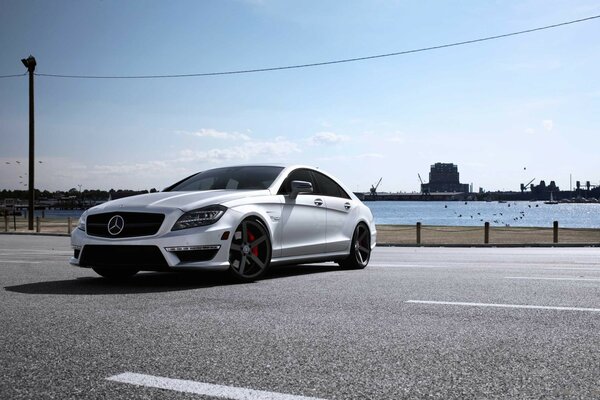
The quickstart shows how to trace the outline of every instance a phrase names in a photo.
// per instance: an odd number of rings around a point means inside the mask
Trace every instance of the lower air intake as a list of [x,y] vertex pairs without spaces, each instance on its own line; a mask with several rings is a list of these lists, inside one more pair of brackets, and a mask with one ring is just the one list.
[[79,262],[81,266],[97,267],[126,266],[136,267],[142,270],[156,270],[167,269],[168,265],[158,247],[154,246],[118,245],[86,245],[82,250],[81,256]]

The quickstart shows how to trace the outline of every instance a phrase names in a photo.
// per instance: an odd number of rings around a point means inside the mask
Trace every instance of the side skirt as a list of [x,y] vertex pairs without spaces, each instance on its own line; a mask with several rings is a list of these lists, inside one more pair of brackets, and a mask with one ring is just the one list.
[[273,258],[271,261],[271,265],[274,266],[294,264],[312,263],[327,262],[333,261],[334,262],[340,261],[348,257],[348,252],[336,252],[334,253],[328,253],[309,256],[286,257],[280,258]]

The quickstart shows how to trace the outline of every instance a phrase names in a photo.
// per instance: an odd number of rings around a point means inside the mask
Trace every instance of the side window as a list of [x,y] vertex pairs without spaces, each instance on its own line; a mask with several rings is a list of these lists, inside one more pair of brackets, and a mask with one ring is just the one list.
[[314,180],[310,171],[305,169],[298,169],[291,172],[285,180],[282,185],[278,192],[279,195],[285,195],[291,193],[291,181],[303,181],[310,182],[313,186],[314,190],[316,190],[316,186]]
[[330,178],[318,172],[313,172],[316,178],[318,185],[319,190],[319,194],[326,196],[343,198],[348,199],[350,198],[346,192],[334,181]]
[[213,185],[215,184],[216,180],[214,177],[210,177],[206,179],[197,180],[199,181],[195,182],[195,187],[189,188],[186,190],[197,190],[201,191],[206,190],[210,190]]

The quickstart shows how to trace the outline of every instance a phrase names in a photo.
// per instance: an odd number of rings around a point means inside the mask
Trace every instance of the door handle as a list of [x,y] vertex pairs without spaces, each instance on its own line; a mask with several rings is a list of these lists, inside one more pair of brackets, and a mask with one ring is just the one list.
[[347,210],[349,210],[351,208],[351,204],[348,202],[344,204],[344,208]]
[[315,199],[314,202],[314,204],[318,206],[322,206],[323,205],[323,201],[320,199]]

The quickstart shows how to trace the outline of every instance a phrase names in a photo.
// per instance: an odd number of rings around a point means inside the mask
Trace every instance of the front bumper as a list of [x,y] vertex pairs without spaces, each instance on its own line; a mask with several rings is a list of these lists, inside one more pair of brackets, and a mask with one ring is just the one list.
[[218,221],[212,225],[175,231],[169,230],[177,216],[167,217],[163,225],[157,234],[151,236],[116,239],[92,236],[77,228],[71,233],[71,244],[74,250],[74,255],[70,259],[70,265],[83,267],[104,266],[134,266],[141,270],[181,270],[190,269],[225,270],[229,268],[229,252],[231,239],[239,221],[235,212],[228,212]]

